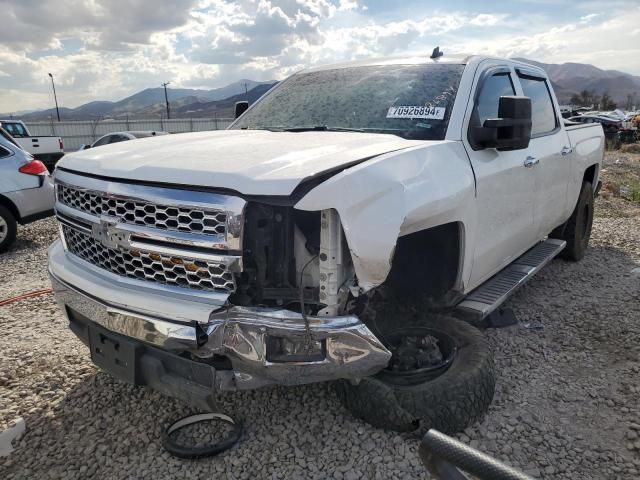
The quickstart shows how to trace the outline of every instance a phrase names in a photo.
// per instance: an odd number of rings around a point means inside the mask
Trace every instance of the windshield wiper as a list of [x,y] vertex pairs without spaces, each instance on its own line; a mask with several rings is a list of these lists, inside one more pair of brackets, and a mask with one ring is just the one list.
[[287,127],[273,126],[257,127],[254,129],[282,132],[299,132],[318,131],[341,132],[358,132],[362,133],[366,130],[358,128],[336,127],[332,127],[324,125],[319,125],[315,126]]

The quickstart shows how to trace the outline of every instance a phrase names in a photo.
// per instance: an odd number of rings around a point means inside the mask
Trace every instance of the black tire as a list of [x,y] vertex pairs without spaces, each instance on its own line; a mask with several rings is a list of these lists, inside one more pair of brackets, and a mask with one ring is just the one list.
[[557,228],[549,234],[549,237],[564,240],[568,243],[565,248],[559,255],[563,259],[576,262],[583,258],[587,249],[592,229],[594,210],[594,198],[593,187],[590,182],[585,181],[582,186],[578,201],[573,213],[566,223]]
[[356,386],[346,380],[336,381],[335,388],[340,401],[352,414],[376,427],[391,430],[424,432],[431,427],[448,434],[461,431],[481,417],[488,409],[493,398],[495,387],[495,377],[493,356],[487,340],[481,332],[467,323],[450,317],[435,316],[421,325],[432,329],[439,330],[453,338],[457,346],[457,353],[450,367],[441,375],[434,379],[410,386],[390,383],[377,376],[364,378]]
[[16,220],[12,213],[7,208],[0,204],[0,225],[0,253],[4,252],[9,249],[15,240],[17,231],[17,225]]

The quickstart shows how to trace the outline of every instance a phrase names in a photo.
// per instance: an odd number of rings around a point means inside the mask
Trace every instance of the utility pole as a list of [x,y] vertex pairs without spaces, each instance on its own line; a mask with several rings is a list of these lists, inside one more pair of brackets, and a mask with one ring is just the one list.
[[165,98],[166,107],[167,119],[170,119],[170,108],[167,93],[167,85],[171,84],[169,83],[171,82],[166,82],[161,84],[164,88],[164,92]]
[[48,75],[51,79],[53,89],[54,97],[56,108],[58,122],[60,122],[61,121],[60,116],[58,105],[56,92],[55,87],[54,79],[52,74],[50,73],[48,73]]

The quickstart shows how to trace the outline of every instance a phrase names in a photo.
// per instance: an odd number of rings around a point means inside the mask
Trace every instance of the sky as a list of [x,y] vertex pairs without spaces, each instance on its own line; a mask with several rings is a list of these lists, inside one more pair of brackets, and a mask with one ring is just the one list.
[[49,73],[54,75],[60,106],[73,108],[93,100],[118,100],[145,88],[156,87],[169,80],[172,87],[212,89],[243,78],[258,80],[281,79],[307,66],[404,53],[428,55],[437,44],[446,53],[475,53],[527,58],[548,63],[580,62],[640,75],[640,2],[636,0],[513,0],[509,1],[339,0],[0,0],[3,21],[0,30],[0,112],[13,112],[54,106]]

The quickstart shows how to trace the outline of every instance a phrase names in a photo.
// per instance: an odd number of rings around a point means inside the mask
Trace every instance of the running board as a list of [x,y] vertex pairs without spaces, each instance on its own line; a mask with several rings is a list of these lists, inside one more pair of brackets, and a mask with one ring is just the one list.
[[543,267],[562,251],[566,244],[564,240],[547,239],[532,248],[472,292],[461,302],[456,306],[456,310],[465,318],[475,322],[483,319],[493,312],[503,303],[520,287],[525,283]]

